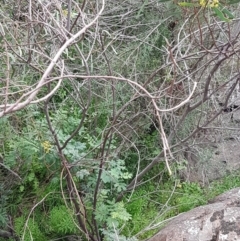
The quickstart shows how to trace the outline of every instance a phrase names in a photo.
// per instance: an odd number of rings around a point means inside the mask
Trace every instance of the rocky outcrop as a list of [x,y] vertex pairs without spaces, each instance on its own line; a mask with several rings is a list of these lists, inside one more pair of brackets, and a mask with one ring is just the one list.
[[213,200],[207,205],[196,208],[188,212],[181,214],[175,218],[164,228],[154,236],[147,241],[240,241],[240,188],[235,188],[217,197]]

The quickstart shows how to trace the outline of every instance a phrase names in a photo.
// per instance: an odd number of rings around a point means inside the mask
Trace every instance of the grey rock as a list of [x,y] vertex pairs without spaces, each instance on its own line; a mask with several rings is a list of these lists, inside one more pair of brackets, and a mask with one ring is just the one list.
[[188,212],[181,214],[168,223],[167,226],[147,241],[240,241],[240,188],[235,188],[219,196],[214,199],[207,205],[198,207]]

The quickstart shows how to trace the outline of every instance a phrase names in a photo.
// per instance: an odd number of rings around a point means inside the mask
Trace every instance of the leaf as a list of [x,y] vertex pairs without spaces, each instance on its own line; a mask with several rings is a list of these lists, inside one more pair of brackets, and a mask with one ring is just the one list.
[[132,173],[127,172],[123,172],[125,173],[122,173],[121,178],[126,179],[130,179],[132,177]]
[[59,181],[59,177],[53,177],[51,180],[52,185],[53,184],[55,184],[59,183],[60,179]]
[[131,215],[129,214],[124,206],[124,203],[122,202],[118,202],[120,203],[115,203],[114,208],[115,209],[111,212],[111,216],[113,219],[117,219],[125,221],[129,221],[131,219]]
[[[6,36],[5,35],[4,29],[1,23],[0,24],[0,33],[2,36]],[[1,42],[1,41],[0,40],[0,42]]]
[[15,61],[15,57],[13,55],[13,53],[12,55],[9,51],[8,54],[11,59],[12,59],[12,63],[16,62]]
[[109,213],[109,206],[102,203],[102,205],[101,203],[99,207],[98,205],[96,212],[95,213],[95,218],[99,221],[101,222],[106,220],[107,217]]
[[215,7],[212,8],[213,10],[220,19],[221,20],[225,22],[229,22],[231,20],[227,18],[226,18],[223,13],[219,8]]
[[81,169],[83,170],[77,171],[76,176],[80,179],[82,179],[86,176],[90,175],[89,171],[85,169]]
[[30,172],[27,178],[29,182],[33,181],[35,179],[35,175],[32,171],[31,174]]
[[20,192],[23,192],[25,188],[24,187],[22,184],[19,189]]
[[240,1],[240,0],[231,0],[227,1],[228,4],[232,4],[239,3]]
[[111,175],[110,177],[109,173],[104,170],[103,170],[101,178],[104,184],[105,183],[110,183],[112,180]]
[[140,8],[136,17],[138,20],[140,16],[144,11],[145,6],[148,2],[148,0],[145,0],[145,1],[141,7]]
[[227,16],[228,16],[229,19],[234,19],[234,15],[226,9],[223,9],[222,12],[223,13]]
[[20,47],[18,45],[19,55],[21,58],[22,56],[22,51]]

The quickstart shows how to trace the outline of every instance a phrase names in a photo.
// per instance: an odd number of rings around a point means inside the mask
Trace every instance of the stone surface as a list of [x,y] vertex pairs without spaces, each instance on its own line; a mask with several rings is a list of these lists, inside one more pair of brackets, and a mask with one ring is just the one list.
[[164,228],[154,236],[147,241],[240,241],[240,188],[235,188],[217,197],[210,202],[210,204],[204,206],[198,207],[188,212],[181,214],[168,223],[166,227]]

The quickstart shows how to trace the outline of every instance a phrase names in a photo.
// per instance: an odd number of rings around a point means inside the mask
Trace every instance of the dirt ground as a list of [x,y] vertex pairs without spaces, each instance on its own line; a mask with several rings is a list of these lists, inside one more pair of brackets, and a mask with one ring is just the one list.
[[190,148],[184,155],[186,159],[188,164],[186,169],[182,171],[182,176],[183,174],[185,180],[199,182],[203,185],[207,185],[211,181],[222,177],[235,171],[240,169],[240,109],[232,113],[223,113],[216,122],[211,125],[212,128],[206,129],[208,130],[202,137],[199,141],[204,144],[199,145],[192,149]]

